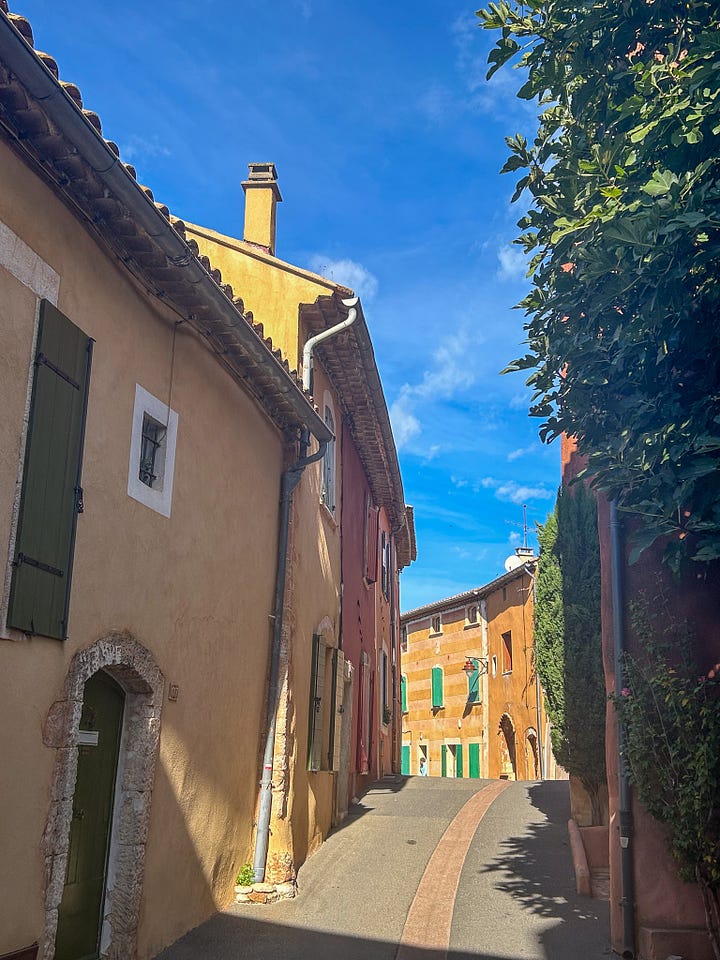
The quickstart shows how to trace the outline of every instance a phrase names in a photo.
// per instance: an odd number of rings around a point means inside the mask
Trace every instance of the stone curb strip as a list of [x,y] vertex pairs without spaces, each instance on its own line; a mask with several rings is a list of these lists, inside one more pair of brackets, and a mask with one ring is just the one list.
[[396,955],[396,960],[414,960],[418,955],[418,948],[422,948],[424,957],[436,960],[445,960],[448,954],[454,906],[461,873],[470,845],[480,822],[493,802],[508,785],[508,781],[497,781],[480,790],[467,801],[447,828],[429,860],[408,913]]

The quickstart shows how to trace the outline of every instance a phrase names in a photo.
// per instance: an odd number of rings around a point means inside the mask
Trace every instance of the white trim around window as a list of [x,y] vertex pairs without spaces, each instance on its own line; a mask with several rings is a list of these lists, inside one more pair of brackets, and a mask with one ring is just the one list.
[[[172,495],[178,423],[178,414],[137,383],[133,416],[127,490],[128,495],[158,513],[169,518],[171,514]],[[148,419],[163,426],[166,430],[158,450],[158,457],[155,467],[156,477],[151,486],[141,480],[141,454],[143,443],[143,425]]]

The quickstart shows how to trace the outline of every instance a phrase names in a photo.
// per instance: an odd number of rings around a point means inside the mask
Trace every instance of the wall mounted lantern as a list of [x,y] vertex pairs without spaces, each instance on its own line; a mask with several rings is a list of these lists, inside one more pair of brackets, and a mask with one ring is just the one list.
[[480,658],[466,655],[465,664],[464,662],[463,670],[466,674],[470,675],[477,671],[479,675],[488,673],[488,658]]

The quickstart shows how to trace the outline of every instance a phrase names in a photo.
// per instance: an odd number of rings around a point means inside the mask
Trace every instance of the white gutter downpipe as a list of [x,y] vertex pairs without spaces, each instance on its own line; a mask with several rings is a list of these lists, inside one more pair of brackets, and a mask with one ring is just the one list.
[[313,351],[316,345],[340,332],[353,324],[357,317],[357,305],[360,297],[356,297],[350,299],[342,300],[343,305],[350,308],[347,318],[336,325],[318,334],[306,341],[303,351],[303,387],[306,392],[311,391],[311,384],[313,364]]

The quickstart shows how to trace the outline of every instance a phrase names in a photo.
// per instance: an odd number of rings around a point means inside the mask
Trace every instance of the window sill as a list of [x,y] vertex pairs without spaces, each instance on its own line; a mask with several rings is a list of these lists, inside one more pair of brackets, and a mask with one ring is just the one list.
[[480,627],[480,622],[473,622],[471,623],[467,623],[465,624],[463,630],[467,630]]
[[429,638],[431,639],[438,638],[443,636],[443,632],[430,632],[429,634]]
[[503,671],[502,676],[504,677],[508,677],[512,675],[512,669],[510,670]]
[[326,505],[321,499],[320,501],[321,515],[323,516],[326,522],[330,525],[333,530],[337,530],[339,525],[335,515]]

